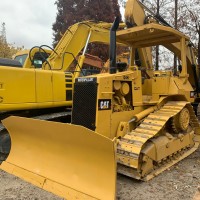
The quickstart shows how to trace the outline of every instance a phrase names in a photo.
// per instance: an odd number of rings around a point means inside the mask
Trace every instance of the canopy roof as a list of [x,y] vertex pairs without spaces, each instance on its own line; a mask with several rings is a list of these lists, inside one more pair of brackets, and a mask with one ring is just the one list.
[[123,30],[121,30],[117,31],[116,36],[117,34],[117,41],[120,42],[126,43],[127,45],[132,46],[135,48],[146,47],[159,45],[163,45],[165,46],[166,44],[180,42],[180,38],[185,38],[186,41],[189,41],[189,37],[188,37],[182,33],[172,28],[157,24],[153,23],[149,24],[148,24],[141,26],[139,26]]

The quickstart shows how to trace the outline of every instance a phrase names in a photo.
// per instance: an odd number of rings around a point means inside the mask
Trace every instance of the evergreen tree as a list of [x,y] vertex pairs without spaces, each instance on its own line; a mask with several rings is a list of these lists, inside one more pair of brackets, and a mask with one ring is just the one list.
[[[53,24],[54,38],[53,44],[55,48],[55,46],[61,38],[64,33],[67,29],[70,26],[78,22],[84,21],[87,20],[102,21],[107,22],[113,22],[116,15],[121,17],[121,15],[119,9],[118,1],[116,0],[62,0],[58,0],[54,3],[57,5],[58,12],[57,13],[56,22]],[[105,45],[97,45],[91,44],[88,49],[88,53],[98,56],[104,60],[108,59],[108,47],[105,47]]]

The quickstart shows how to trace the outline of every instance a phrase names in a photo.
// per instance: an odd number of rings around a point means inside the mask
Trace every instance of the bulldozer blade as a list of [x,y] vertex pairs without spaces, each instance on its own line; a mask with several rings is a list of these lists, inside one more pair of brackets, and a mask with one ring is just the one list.
[[1,169],[7,172],[17,176],[37,186],[67,199],[115,199],[116,185],[116,159],[115,150],[116,146],[115,141],[105,137],[81,126],[47,121],[43,121],[13,116],[3,120],[3,123],[9,132],[11,137],[11,150],[7,160],[2,163]]

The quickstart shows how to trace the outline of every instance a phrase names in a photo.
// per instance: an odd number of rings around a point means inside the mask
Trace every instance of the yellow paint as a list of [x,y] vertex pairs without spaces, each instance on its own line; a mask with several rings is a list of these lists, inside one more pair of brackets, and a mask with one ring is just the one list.
[[[92,124],[96,131],[92,131],[81,126],[13,117],[3,120],[4,124],[11,134],[12,142],[12,149],[7,161],[2,164],[1,168],[26,180],[42,188],[69,199],[84,199],[89,197],[99,199],[115,199],[116,185],[116,160],[120,163],[122,174],[139,179],[143,179],[149,175],[153,177],[165,169],[157,170],[154,175],[153,161],[158,162],[175,154],[190,145],[196,148],[199,144],[199,137],[195,137],[200,127],[190,104],[193,100],[189,95],[194,90],[188,80],[188,58],[186,45],[190,39],[180,32],[169,27],[153,23],[125,29],[117,32],[118,41],[130,46],[131,52],[131,65],[130,70],[113,74],[107,73],[88,77],[95,77],[96,82],[79,81],[79,85],[97,84],[97,95],[96,102],[91,105],[89,98],[79,106],[88,106],[88,113],[75,112],[74,116],[82,116],[81,121],[88,120],[86,116],[90,111],[90,106],[95,106],[96,112]],[[157,71],[144,78],[148,79],[143,82],[140,68],[134,65],[134,53],[136,48],[141,49],[157,45],[163,45],[175,51],[182,60],[183,70],[176,78],[170,71]],[[86,29],[85,25],[80,23],[70,29],[77,37],[73,38],[70,33],[66,31],[66,40],[62,39],[58,47],[58,56],[54,53],[48,58],[53,68],[63,70],[70,62],[70,55],[65,55],[65,65],[60,69],[65,46],[69,45],[69,51],[77,52],[74,42],[80,43],[80,47],[84,45],[87,37],[81,33]],[[169,120],[173,119],[179,115],[183,108],[187,108],[192,119],[191,123],[193,127],[184,134],[175,135],[172,130],[177,124],[173,120],[173,125],[168,124]],[[50,84],[58,83],[52,90],[52,96],[56,99],[53,92],[58,90],[59,84],[63,83],[58,74],[45,73],[41,74],[37,71],[35,81],[39,80],[54,81]],[[48,96],[42,95],[43,88],[40,88],[41,102],[51,97],[51,91],[48,87]],[[101,109],[98,104],[99,100],[111,103],[106,109]],[[115,156],[116,150],[115,136],[123,137],[117,139],[117,160]],[[180,160],[193,151],[192,148],[178,160]],[[142,59],[148,58],[142,50]],[[6,84],[2,82],[2,90],[6,89]],[[79,99],[90,93],[79,95]],[[167,129],[168,125],[171,129],[169,134]],[[138,119],[137,123],[133,122],[136,117]],[[153,69],[147,65],[146,69]],[[58,99],[63,99],[61,94]],[[45,64],[44,69],[49,68]],[[80,27],[80,32],[76,30]]]
[[83,127],[67,124],[29,119],[23,118],[9,117],[2,122],[10,132],[12,143],[12,148],[8,159],[2,163],[1,168],[38,186],[54,193],[68,199],[75,199],[74,195],[79,199],[108,199],[115,200],[116,182],[115,143],[116,142]]

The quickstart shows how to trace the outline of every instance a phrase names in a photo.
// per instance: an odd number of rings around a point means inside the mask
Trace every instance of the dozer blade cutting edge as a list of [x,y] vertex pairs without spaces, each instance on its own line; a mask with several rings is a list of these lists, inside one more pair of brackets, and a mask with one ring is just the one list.
[[11,151],[6,161],[2,162],[1,169],[7,172],[15,175],[37,186],[67,199],[115,199],[116,185],[116,169],[115,146],[115,141],[111,140],[88,129],[77,125],[43,121],[12,116],[4,120],[3,123],[9,132],[11,137],[12,146]]

